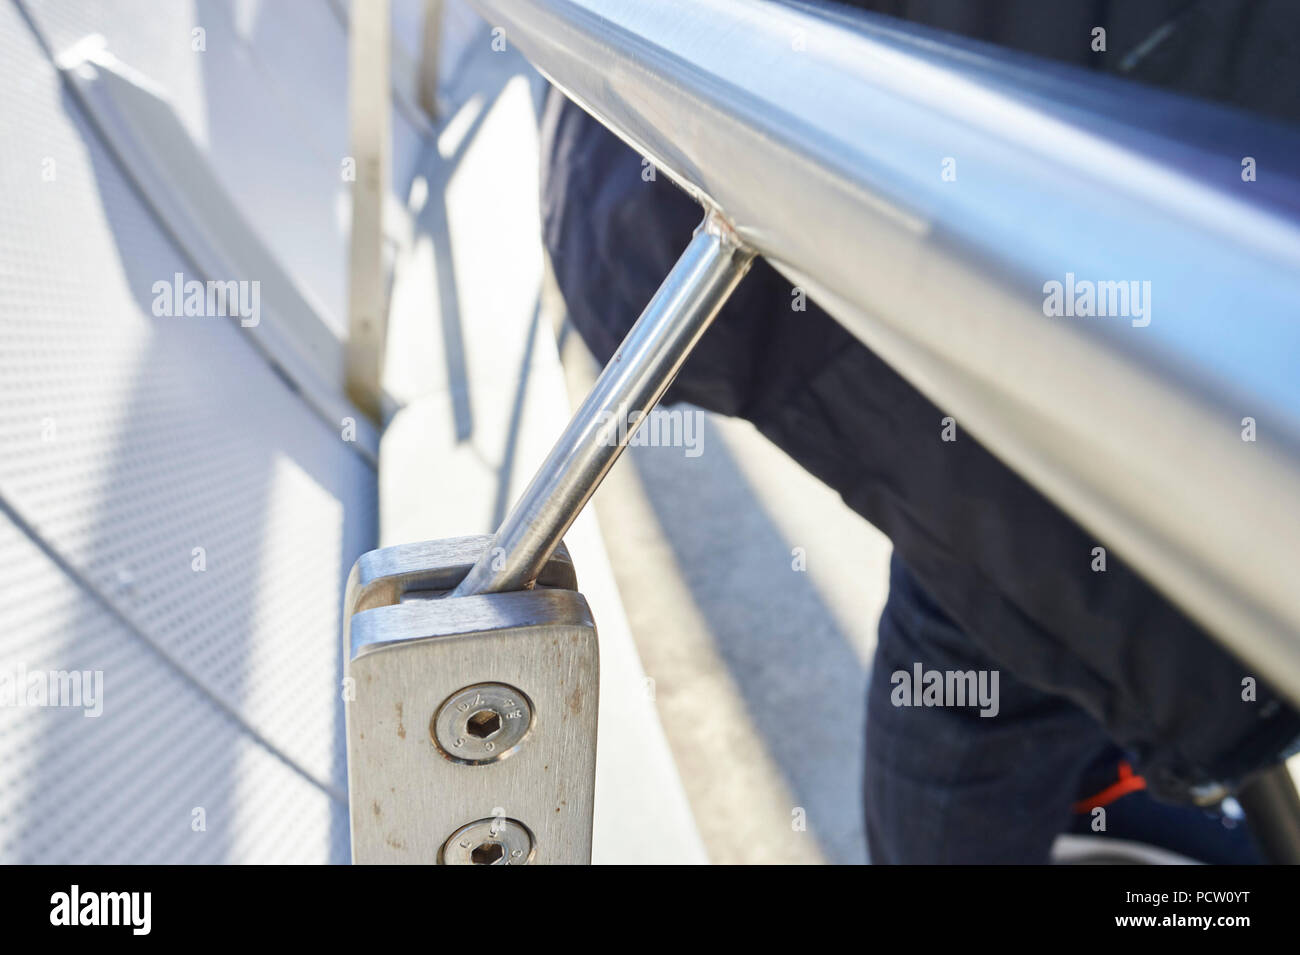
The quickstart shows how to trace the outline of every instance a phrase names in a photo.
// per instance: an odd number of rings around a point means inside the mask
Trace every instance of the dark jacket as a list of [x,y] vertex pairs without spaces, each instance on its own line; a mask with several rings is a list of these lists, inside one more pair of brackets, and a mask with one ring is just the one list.
[[[1137,754],[1153,791],[1180,799],[1192,785],[1238,778],[1275,758],[1300,732],[1300,716],[1267,686],[1266,675],[1250,672],[1111,552],[1105,574],[1090,573],[1086,558],[1098,541],[967,435],[954,444],[936,440],[943,413],[819,308],[791,312],[791,284],[760,260],[739,288],[680,374],[668,397],[747,419],[892,539],[896,550],[940,606],[992,657],[1031,685],[1072,698],[1097,718],[1119,743]],[[856,4],[990,42],[1226,102],[1279,119],[1298,122],[1300,4],[1170,0],[1107,3],[1102,0],[879,0]],[[573,322],[599,359],[607,360],[675,260],[701,216],[699,208],[666,179],[643,182],[640,158],[586,114],[554,93],[544,124],[544,238]],[[1087,40],[1094,25],[1107,28],[1108,54],[1094,54]],[[1245,675],[1260,681],[1257,702],[1241,700]]]

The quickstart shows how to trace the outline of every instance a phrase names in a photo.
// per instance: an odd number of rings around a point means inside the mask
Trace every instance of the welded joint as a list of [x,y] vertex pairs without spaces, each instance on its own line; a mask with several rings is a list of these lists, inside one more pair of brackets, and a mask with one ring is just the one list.
[[738,259],[745,259],[742,268],[747,270],[756,254],[756,250],[742,239],[731,222],[719,208],[709,203],[703,202],[705,216],[695,230],[693,236],[704,234],[716,237],[725,250],[729,251]]

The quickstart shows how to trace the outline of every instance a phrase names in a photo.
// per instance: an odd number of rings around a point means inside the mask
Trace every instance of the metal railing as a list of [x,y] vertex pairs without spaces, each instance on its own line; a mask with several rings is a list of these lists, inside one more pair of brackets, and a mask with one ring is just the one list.
[[[1300,703],[1300,594],[1295,575],[1300,546],[1300,214],[1296,179],[1276,167],[1243,176],[1258,155],[1300,155],[1300,135],[1280,126],[1136,84],[987,48],[877,17],[805,4],[735,0],[470,0],[549,79],[723,219],[745,248],[761,254],[1001,459],[1122,555],[1217,638]],[[532,527],[537,549],[512,540],[507,553],[524,555],[514,573],[481,568],[467,590],[508,589],[543,561],[564,517],[519,509],[503,529]],[[1086,284],[1106,301],[1108,318],[1065,307]]]
[[636,421],[653,408],[751,264],[753,254],[739,245],[723,221],[710,213],[640,317],[536,475],[497,532],[491,546],[456,589],[458,595],[513,591],[532,584],[571,524],[624,449],[610,423]]

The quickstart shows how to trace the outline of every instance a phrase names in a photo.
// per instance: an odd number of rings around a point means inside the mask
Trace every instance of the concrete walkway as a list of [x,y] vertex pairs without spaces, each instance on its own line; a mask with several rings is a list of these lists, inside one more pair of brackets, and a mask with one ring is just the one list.
[[[745,423],[686,408],[705,422],[697,456],[679,447],[630,447],[596,494],[594,503],[640,657],[653,685],[657,708],[710,858],[717,863],[859,863],[867,861],[860,796],[865,693],[877,621],[887,590],[890,542],[830,492]],[[582,341],[564,327],[562,303],[551,285],[542,310],[559,329],[571,402],[583,398],[599,370]]]

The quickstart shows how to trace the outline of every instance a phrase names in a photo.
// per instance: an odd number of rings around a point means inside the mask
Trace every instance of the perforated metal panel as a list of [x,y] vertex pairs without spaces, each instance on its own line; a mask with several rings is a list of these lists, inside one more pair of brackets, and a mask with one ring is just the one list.
[[0,663],[11,681],[21,664],[28,678],[50,671],[86,671],[103,673],[101,716],[85,716],[96,708],[4,706],[0,711],[0,861],[101,863],[176,862],[323,862],[346,857],[346,826],[336,800],[258,742],[195,685],[166,664],[150,645],[68,577],[9,520],[0,514],[0,569],[7,595],[22,595],[0,603]]
[[[340,332],[345,324],[349,195],[341,164],[349,152],[347,121],[347,38],[342,24],[325,1],[213,0],[62,0],[56,3],[19,0],[55,55],[92,34],[102,35],[112,54],[165,90],[192,138],[206,151],[213,168],[248,219],[327,322]],[[400,111],[393,120],[393,179],[398,194],[404,196],[423,141]]]
[[[104,669],[105,715],[96,721],[60,710],[0,710],[0,861],[289,860],[344,859],[347,851],[338,633],[343,579],[355,556],[374,544],[374,471],[287,387],[229,319],[154,317],[152,283],[190,270],[104,149],[14,6],[0,3],[0,497],[54,559],[6,520],[0,528],[0,667],[85,666]],[[189,813],[206,807],[208,833],[191,833]]]

